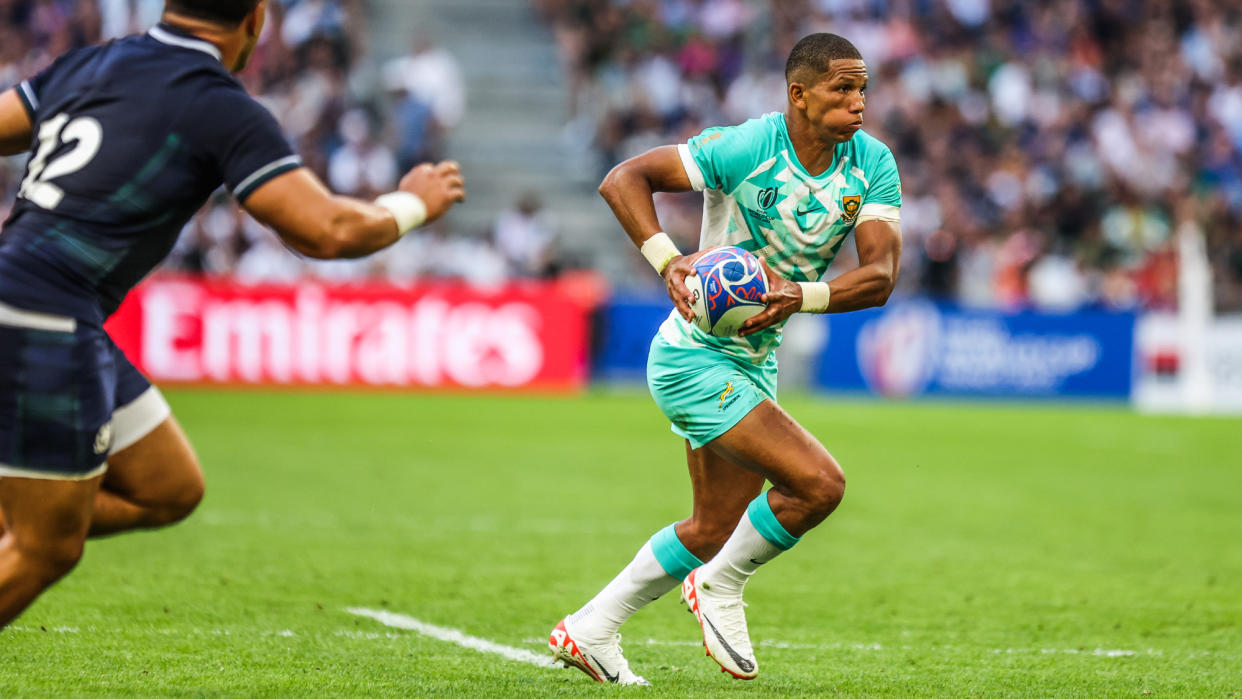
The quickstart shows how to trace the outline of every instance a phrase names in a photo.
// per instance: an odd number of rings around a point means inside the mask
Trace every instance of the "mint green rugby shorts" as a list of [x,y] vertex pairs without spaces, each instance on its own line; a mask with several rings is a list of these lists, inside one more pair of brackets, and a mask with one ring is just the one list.
[[776,400],[777,376],[777,361],[774,353],[770,354],[763,364],[757,365],[705,347],[683,347],[672,345],[658,331],[651,343],[647,368],[648,386],[657,405],[670,420],[672,431],[688,440],[693,449],[700,448],[730,429],[765,399]]

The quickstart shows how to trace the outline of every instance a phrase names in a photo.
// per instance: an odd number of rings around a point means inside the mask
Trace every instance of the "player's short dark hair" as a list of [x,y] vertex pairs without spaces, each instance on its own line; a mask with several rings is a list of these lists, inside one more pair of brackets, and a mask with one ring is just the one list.
[[797,74],[804,73],[815,76],[821,75],[829,70],[831,62],[838,59],[863,60],[860,52],[850,41],[838,35],[829,33],[815,33],[806,36],[797,42],[790,54],[785,69],[786,82],[793,82]]
[[258,4],[261,0],[166,0],[166,10],[198,19],[230,26],[237,26]]

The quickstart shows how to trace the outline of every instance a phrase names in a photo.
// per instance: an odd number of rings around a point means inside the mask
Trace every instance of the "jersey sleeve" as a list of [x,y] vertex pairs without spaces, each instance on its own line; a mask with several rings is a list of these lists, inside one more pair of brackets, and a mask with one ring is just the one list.
[[757,131],[762,131],[762,120],[755,119],[736,126],[709,128],[678,147],[682,161],[694,190],[712,189],[730,193],[755,169]]
[[46,86],[57,72],[75,59],[84,49],[78,49],[67,53],[59,57],[48,66],[35,75],[20,82],[15,88],[25,108],[32,123],[37,121],[37,117],[42,100],[42,96]]
[[866,170],[870,180],[858,217],[858,223],[869,219],[900,222],[900,209],[902,202],[901,184],[895,160],[889,148],[877,141],[875,154]]
[[206,158],[213,163],[225,185],[241,204],[261,186],[275,177],[301,167],[302,163],[272,115],[267,109],[239,88],[214,90],[200,98],[195,120],[202,137],[201,142],[206,150]]

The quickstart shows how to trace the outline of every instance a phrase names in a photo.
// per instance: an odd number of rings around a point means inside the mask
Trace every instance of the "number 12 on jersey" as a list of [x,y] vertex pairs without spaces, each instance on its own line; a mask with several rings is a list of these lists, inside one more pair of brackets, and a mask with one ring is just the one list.
[[[64,198],[64,191],[49,181],[81,170],[98,154],[102,141],[102,128],[99,122],[91,117],[81,117],[71,120],[67,114],[61,114],[41,124],[38,135],[38,148],[28,167],[28,173],[20,189],[19,196],[45,209],[54,210]],[[49,157],[62,144],[75,143],[73,148],[48,162]]]

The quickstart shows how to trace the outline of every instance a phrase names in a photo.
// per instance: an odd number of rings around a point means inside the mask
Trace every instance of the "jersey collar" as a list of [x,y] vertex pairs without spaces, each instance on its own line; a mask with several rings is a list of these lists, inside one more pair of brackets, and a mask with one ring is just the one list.
[[816,181],[823,181],[830,180],[838,174],[842,168],[841,154],[842,146],[849,141],[834,145],[834,156],[831,164],[822,174],[812,176],[798,158],[789,133],[786,114],[778,112],[781,136],[786,146],[787,161],[805,176]]
[[211,43],[193,36],[166,23],[160,23],[150,29],[148,33],[150,37],[163,44],[199,51],[207,54],[222,62],[222,55],[218,48]]

